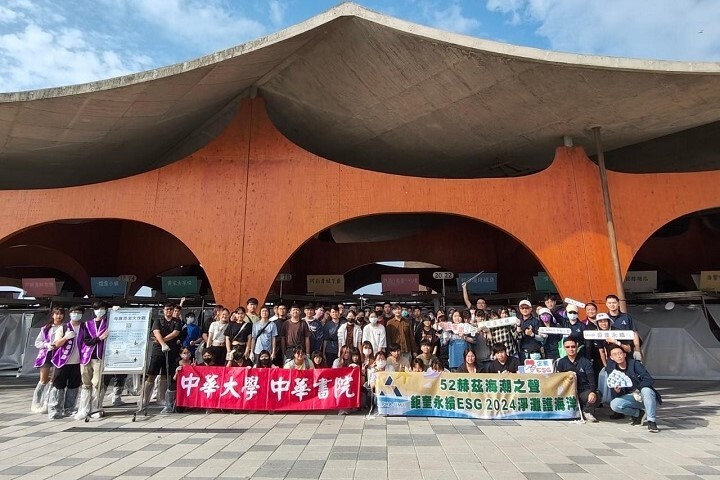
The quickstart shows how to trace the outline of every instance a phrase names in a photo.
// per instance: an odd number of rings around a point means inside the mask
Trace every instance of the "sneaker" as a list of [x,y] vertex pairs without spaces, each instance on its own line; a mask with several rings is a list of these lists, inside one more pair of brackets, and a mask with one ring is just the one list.
[[647,422],[648,430],[648,431],[654,433],[658,433],[659,431],[656,422],[650,421]]
[[621,413],[615,412],[609,416],[609,418],[615,420],[624,419],[625,417],[625,415]]
[[644,411],[640,410],[638,415],[637,416],[633,416],[632,419],[631,425],[634,426],[641,426],[642,424],[642,419],[644,415]]
[[596,417],[591,413],[584,412],[583,415],[587,422],[596,423],[598,423],[598,421]]

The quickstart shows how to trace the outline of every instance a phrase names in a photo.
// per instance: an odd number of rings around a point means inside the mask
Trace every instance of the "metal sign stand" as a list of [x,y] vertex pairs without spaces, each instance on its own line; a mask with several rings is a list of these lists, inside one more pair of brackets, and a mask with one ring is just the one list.
[[[110,334],[106,340],[105,353],[101,367],[101,381],[104,373],[121,374],[141,374],[141,398],[136,410],[132,414],[132,421],[136,422],[137,414],[143,412],[147,417],[147,405],[144,398],[146,375],[146,369],[150,347],[148,339],[148,333],[151,327],[152,309],[148,308],[126,308],[122,309],[113,309],[108,312],[108,330]],[[89,422],[90,418],[101,418],[105,415],[102,404],[104,397],[98,400],[98,411],[90,412],[84,422]]]

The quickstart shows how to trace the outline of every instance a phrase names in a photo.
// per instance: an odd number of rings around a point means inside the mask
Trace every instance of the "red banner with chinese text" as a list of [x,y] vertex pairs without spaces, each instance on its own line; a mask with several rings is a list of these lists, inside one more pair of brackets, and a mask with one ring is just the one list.
[[277,368],[267,368],[184,366],[178,374],[176,400],[177,405],[185,407],[214,409],[283,411],[347,409],[360,408],[360,368],[336,368],[301,370],[292,370]]

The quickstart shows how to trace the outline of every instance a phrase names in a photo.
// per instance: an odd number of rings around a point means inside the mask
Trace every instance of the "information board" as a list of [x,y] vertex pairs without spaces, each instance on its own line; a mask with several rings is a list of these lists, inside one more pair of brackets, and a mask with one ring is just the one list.
[[142,373],[145,369],[151,313],[153,309],[147,308],[121,308],[116,310],[111,309],[108,314],[108,327],[109,335],[106,341],[104,361],[104,373]]

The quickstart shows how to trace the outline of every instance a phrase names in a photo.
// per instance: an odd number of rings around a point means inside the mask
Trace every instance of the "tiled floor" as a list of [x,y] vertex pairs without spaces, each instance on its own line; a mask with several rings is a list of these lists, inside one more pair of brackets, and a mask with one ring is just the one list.
[[47,421],[44,415],[27,414],[34,384],[5,377],[0,379],[0,397],[3,409],[0,415],[0,479],[87,479],[298,478],[302,479],[331,478],[439,480],[466,479],[586,479],[599,478],[672,479],[720,478],[720,386],[716,383],[680,382],[657,382],[665,400],[657,415],[661,433],[651,434],[643,427],[631,427],[628,422],[607,420],[608,411],[599,411],[600,424],[559,421],[514,421],[502,422],[447,419],[367,417],[363,415],[245,414],[197,413],[162,416],[152,413],[131,423],[131,407],[108,410],[109,416],[86,423],[71,420]]

